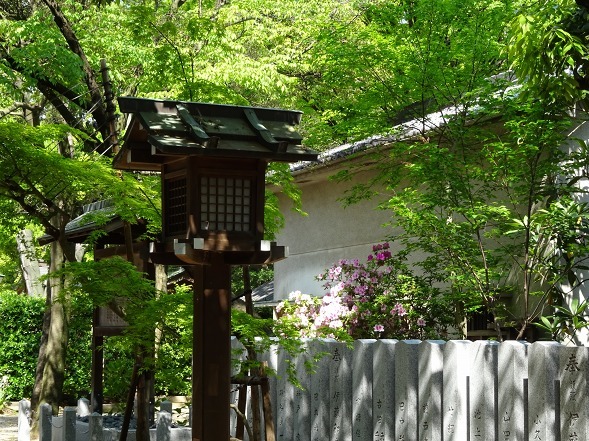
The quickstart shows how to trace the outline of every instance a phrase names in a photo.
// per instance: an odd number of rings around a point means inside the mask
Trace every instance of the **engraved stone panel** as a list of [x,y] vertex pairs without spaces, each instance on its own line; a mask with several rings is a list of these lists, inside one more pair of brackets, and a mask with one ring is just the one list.
[[278,352],[278,357],[277,382],[276,386],[277,392],[276,410],[277,418],[277,424],[276,428],[277,440],[282,441],[293,440],[294,408],[295,386],[289,381],[288,376],[287,366],[290,355],[281,347]]
[[397,440],[407,440],[418,439],[419,430],[417,425],[418,405],[418,351],[421,341],[417,340],[398,341],[395,356],[395,431]]
[[372,404],[373,361],[373,350],[376,340],[370,339],[356,340],[354,343],[354,348],[352,364],[352,422],[353,428],[352,437],[353,441],[372,441],[372,427],[373,423]]
[[441,407],[442,403],[443,377],[443,353],[445,341],[423,341],[419,346],[418,352],[419,366],[418,374],[419,378],[419,404],[418,415],[419,441],[442,441],[442,411]]
[[496,382],[498,369],[498,349],[499,343],[495,341],[475,341],[470,348],[472,362],[470,378],[470,439],[474,441],[492,440],[496,440],[496,433],[495,422],[497,418],[496,400],[497,394]]
[[444,441],[463,441],[468,439],[467,430],[467,381],[470,371],[470,358],[468,350],[472,342],[463,340],[461,341],[448,341],[444,348],[443,387],[443,437]]
[[588,412],[587,408],[589,401],[587,398],[587,384],[588,352],[589,348],[585,347],[568,347],[562,346],[560,349],[559,368],[560,378],[560,428],[561,440],[572,441],[587,440],[587,420]]
[[[311,408],[311,441],[324,441],[330,429],[330,394],[329,385],[330,381],[329,368],[329,358],[323,356],[318,362],[314,373],[310,376]],[[313,358],[319,355],[327,352],[326,341],[317,339],[310,342],[309,347],[309,353]]]
[[556,424],[556,401],[554,380],[558,378],[559,349],[561,345],[556,342],[536,342],[529,346],[528,355],[528,396],[533,398],[528,401],[528,423],[530,440],[556,441],[559,429]]
[[529,344],[521,341],[504,341],[499,347],[498,358],[499,356],[498,379],[498,439],[501,441],[515,441],[524,439],[525,418],[524,409],[526,401],[524,384],[527,380],[528,370],[528,362],[527,355]]
[[330,354],[329,363],[330,385],[330,441],[352,441],[352,423],[351,419],[352,409],[352,385],[351,362],[352,357],[351,350],[347,347],[345,343],[335,342],[330,342],[329,347]]
[[311,361],[309,349],[310,340],[306,339],[302,341],[302,347],[303,351],[296,359],[295,365],[297,378],[302,388],[296,388],[294,391],[294,423],[293,430],[294,436],[293,441],[311,440],[311,377],[306,364]]

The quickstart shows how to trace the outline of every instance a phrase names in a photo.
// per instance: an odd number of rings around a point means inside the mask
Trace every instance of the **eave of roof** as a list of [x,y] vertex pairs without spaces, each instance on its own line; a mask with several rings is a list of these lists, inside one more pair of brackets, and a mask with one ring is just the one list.
[[[397,142],[416,140],[446,125],[448,120],[462,113],[464,109],[459,106],[450,106],[426,115],[394,126],[389,134],[372,136],[355,142],[334,147],[319,153],[317,161],[301,161],[291,164],[290,169],[294,176],[300,175],[330,166],[339,161],[347,159],[354,155],[370,151],[375,148],[388,145]],[[508,71],[494,76],[487,80],[492,84],[497,85],[498,90],[504,92],[513,88],[517,88],[517,81],[513,73]],[[470,108],[468,113],[473,116],[482,110],[476,105]],[[497,115],[488,115],[480,120],[493,120],[499,118]]]
[[235,158],[254,158],[270,161],[294,162],[302,160],[311,161],[316,159],[318,153],[303,146],[301,136],[296,130],[302,114],[298,111],[165,100],[156,100],[131,97],[118,97],[121,112],[129,114],[129,121],[120,152],[114,157],[113,166],[120,169],[159,171],[164,163],[186,156],[228,157]]

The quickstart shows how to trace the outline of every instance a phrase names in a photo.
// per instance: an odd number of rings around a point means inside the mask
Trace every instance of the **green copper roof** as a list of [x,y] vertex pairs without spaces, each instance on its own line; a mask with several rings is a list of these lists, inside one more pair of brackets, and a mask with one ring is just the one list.
[[129,114],[129,121],[123,141],[121,150],[114,159],[114,168],[141,170],[160,170],[162,164],[176,159],[180,156],[198,156],[258,158],[269,161],[291,162],[316,160],[318,153],[302,146],[302,136],[295,130],[301,119],[301,113],[297,111],[250,107],[124,97],[120,97],[118,101],[121,112]]

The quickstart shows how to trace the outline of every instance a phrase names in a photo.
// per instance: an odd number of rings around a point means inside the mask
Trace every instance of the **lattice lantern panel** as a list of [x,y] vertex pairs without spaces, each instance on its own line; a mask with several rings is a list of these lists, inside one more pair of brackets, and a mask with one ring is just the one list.
[[200,181],[200,230],[207,231],[248,232],[253,231],[252,220],[252,193],[255,183],[253,179],[236,177],[208,176],[201,176]]
[[267,164],[263,161],[242,159],[236,160],[213,161],[206,158],[188,158],[164,166],[162,177],[164,225],[164,239],[169,242],[174,240],[189,241],[195,238],[203,238],[206,242],[205,249],[218,249],[228,247],[235,251],[252,250],[263,237],[264,191],[265,187],[264,178]]
[[186,234],[187,228],[187,216],[188,212],[187,201],[187,181],[186,177],[177,177],[179,178],[170,179],[165,182],[164,189],[164,204],[166,207],[166,235],[173,236]]

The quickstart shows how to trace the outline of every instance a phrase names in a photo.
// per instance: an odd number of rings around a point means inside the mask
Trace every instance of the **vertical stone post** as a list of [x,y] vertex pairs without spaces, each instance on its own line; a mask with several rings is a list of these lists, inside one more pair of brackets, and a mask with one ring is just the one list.
[[418,405],[418,351],[420,340],[405,340],[399,342],[397,345],[394,363],[395,363],[395,427],[396,439],[408,440],[411,439],[419,439],[419,429],[417,425]]
[[30,441],[30,424],[29,420],[31,412],[31,404],[29,400],[24,399],[19,402],[18,421],[18,441]]
[[76,441],[76,407],[65,407],[63,411],[63,437],[62,441]]
[[[268,375],[268,396],[270,400],[272,416],[272,428],[274,431],[274,436],[276,439],[277,421],[277,379],[275,375]],[[266,363],[269,372],[277,372],[278,356],[278,344],[273,344],[260,356],[260,360]],[[269,420],[264,422],[266,425],[270,424]]]
[[277,391],[277,407],[276,411],[277,419],[276,432],[278,440],[288,440],[293,439],[293,413],[295,386],[289,382],[288,377],[287,366],[290,361],[290,356],[284,348],[280,348],[277,360],[277,374],[278,378],[276,387]]
[[529,346],[528,355],[528,396],[534,398],[528,400],[528,423],[530,440],[556,441],[559,430],[557,424],[557,398],[555,394],[555,382],[558,378],[558,367],[560,355],[560,344],[556,342],[536,342]]
[[104,437],[103,422],[103,418],[101,414],[95,412],[88,416],[89,420],[89,441],[103,441]]
[[395,365],[397,340],[388,340],[377,340],[374,345],[373,358],[373,394],[372,398],[373,418],[373,439],[376,441],[395,440]]
[[423,341],[419,346],[418,354],[419,362],[419,368],[418,372],[419,380],[419,402],[418,415],[419,441],[442,441],[442,401],[443,379],[443,359],[444,341]]
[[39,441],[52,441],[52,406],[46,403],[42,403],[40,407],[39,418]]
[[470,349],[472,364],[471,368],[469,397],[470,401],[470,440],[496,440],[497,424],[497,386],[498,360],[498,349],[499,343],[495,341],[477,341],[472,344]]
[[566,347],[562,346],[560,349],[559,366],[560,380],[560,411],[558,415],[560,418],[560,439],[564,441],[586,439],[589,434],[587,429],[588,407],[589,401],[587,395],[587,385],[588,354],[589,348],[585,347]]
[[171,431],[172,417],[170,412],[166,411],[161,411],[157,413],[156,432],[156,441],[171,441]]
[[526,403],[524,385],[528,377],[528,362],[527,355],[529,344],[521,341],[505,341],[499,346],[498,389],[498,439],[502,441],[512,441],[523,440],[525,436],[525,429],[527,425],[524,412]]
[[173,404],[172,402],[165,399],[161,401],[160,406],[160,412],[167,412],[171,414],[172,416],[173,412]]
[[345,343],[337,342],[332,342],[330,345],[329,365],[330,387],[330,436],[329,441],[352,441],[352,411],[351,407],[352,401],[352,384],[351,361],[352,355],[350,350]]
[[444,351],[443,384],[443,437],[444,441],[463,441],[468,439],[467,409],[467,382],[470,371],[470,358],[468,350],[472,342],[464,340],[460,341],[449,341],[445,344]]
[[91,414],[90,407],[90,401],[86,398],[79,398],[77,404],[77,415],[81,417],[85,417]]
[[[230,342],[231,351],[232,355],[232,359],[243,361],[245,357],[245,348],[236,337],[232,336]],[[237,428],[239,424],[244,423],[239,421],[237,414],[234,410],[231,410],[230,415],[230,434],[232,434],[236,437],[242,436],[245,431],[240,429],[240,433],[237,433]],[[235,386],[231,388],[230,399],[230,403],[239,406],[239,389],[236,384]],[[240,369],[240,365],[232,366],[232,370],[231,375],[233,376],[239,374]],[[246,387],[244,384],[239,387]],[[241,411],[246,409],[240,409]]]
[[372,441],[373,412],[372,408],[373,364],[373,351],[376,340],[370,339],[364,340],[358,340],[354,342],[354,350],[352,360],[352,423],[353,427],[352,438],[353,441]]
[[310,340],[305,339],[300,343],[302,344],[303,352],[299,354],[295,362],[296,375],[303,389],[297,388],[294,391],[294,398],[293,439],[307,440],[311,440],[311,378],[306,366],[310,359],[309,350]]
[[[322,357],[319,361],[314,373],[310,376],[311,385],[310,389],[311,393],[311,441],[325,441],[325,434],[329,433],[330,426],[329,409],[330,396],[329,385],[329,361],[326,357]],[[314,357],[327,351],[326,344],[324,340],[315,339],[310,342],[309,349],[310,355]]]

